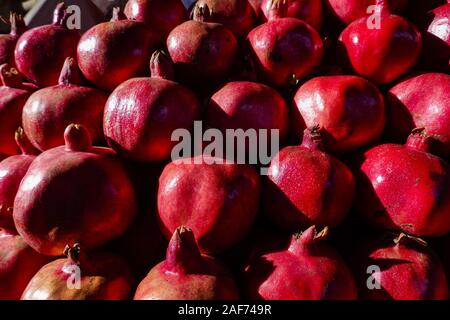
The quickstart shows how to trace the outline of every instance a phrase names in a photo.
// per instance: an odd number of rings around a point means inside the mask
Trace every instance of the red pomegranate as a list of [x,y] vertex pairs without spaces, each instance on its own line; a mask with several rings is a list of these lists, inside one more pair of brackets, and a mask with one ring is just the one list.
[[86,254],[78,244],[64,248],[64,254],[68,258],[63,258],[52,261],[41,268],[33,277],[24,291],[21,298],[23,300],[125,300],[130,298],[132,287],[132,277],[129,269],[125,261],[114,255],[108,253],[98,252]]
[[[266,23],[253,29],[249,34],[247,38],[249,47],[252,53],[258,73],[262,80],[274,86],[280,87],[292,85],[296,85],[298,81],[310,73],[320,64],[323,54],[323,44],[319,34],[310,25],[303,21],[295,18],[283,18],[283,14],[275,15]],[[286,6],[288,2],[282,2],[279,6]]]
[[441,261],[427,246],[423,240],[402,234],[393,241],[391,238],[381,239],[360,245],[353,257],[353,266],[355,277],[358,282],[361,298],[367,300],[448,300],[449,294],[446,277]]
[[79,85],[80,81],[80,76],[78,67],[74,58],[67,58],[61,72],[58,85],[42,89],[32,94],[27,101],[23,109],[22,120],[24,129],[26,134],[35,147],[42,151],[50,149],[64,144],[64,131],[66,127],[72,123],[79,123],[86,127],[94,141],[98,143],[102,142],[103,138],[102,120],[104,107],[108,97],[101,91]]
[[191,229],[184,227],[178,227],[175,231],[171,239],[167,250],[166,259],[150,270],[147,276],[139,285],[135,294],[134,300],[238,300],[239,294],[235,282],[231,274],[222,264],[212,257],[201,254],[195,240],[194,235]]
[[237,41],[232,32],[220,23],[209,23],[209,9],[206,4],[194,6],[193,21],[188,21],[176,27],[169,35],[167,41],[167,48],[182,82],[199,85],[210,85],[228,76],[236,59],[238,48]]
[[113,17],[110,22],[101,23],[93,27],[83,34],[78,45],[78,60],[79,66],[84,76],[91,82],[103,90],[112,91],[121,83],[131,78],[145,73],[146,68],[148,61],[150,55],[160,43],[159,35],[143,23],[132,20],[127,20],[119,8],[115,8]]
[[188,18],[187,11],[181,0],[129,0],[125,7],[124,12],[128,19],[143,22],[158,33],[164,42],[170,32],[177,26],[185,22]]
[[251,166],[229,163],[222,159],[198,156],[194,158],[175,160],[166,166],[159,180],[158,200],[158,214],[163,231],[168,239],[176,228],[181,225],[187,226],[193,230],[196,235],[200,249],[206,253],[219,253],[239,242],[251,228],[256,216],[259,200],[259,178],[255,170]]
[[312,127],[318,124],[323,130],[323,138],[326,149],[335,152],[349,151],[369,144],[378,140],[382,133],[385,125],[385,108],[383,96],[375,86],[363,78],[355,76],[325,76],[315,78],[302,85],[294,97],[293,124],[296,137],[301,137],[305,127]]
[[10,13],[9,23],[2,18],[0,18],[0,22],[2,21],[7,24],[10,24],[11,29],[10,34],[0,34],[0,65],[7,63],[13,66],[15,65],[14,52],[16,45],[17,41],[22,34],[27,30],[25,23],[21,15],[18,15],[14,13]]
[[30,84],[24,84],[20,75],[16,69],[7,64],[0,65],[0,154],[9,155],[13,155],[17,154],[19,150],[14,138],[14,134],[18,127],[22,125],[22,110],[32,91],[36,89],[36,87]]
[[338,159],[324,152],[321,135],[319,126],[305,130],[302,146],[287,147],[281,150],[272,162],[264,185],[263,208],[270,220],[284,229],[294,231],[313,225],[335,227],[343,221],[351,207],[355,188],[355,182],[352,172]]
[[328,232],[327,227],[317,234],[316,228],[312,226],[301,234],[293,236],[289,248],[264,254],[259,256],[255,256],[245,269],[245,288],[248,298],[252,299],[275,300],[353,300],[357,299],[357,291],[353,277],[345,263],[334,249],[321,242],[326,237]]
[[172,81],[173,70],[169,58],[163,53],[157,50],[151,57],[151,78],[133,78],[121,84],[110,96],[106,104],[103,123],[105,136],[110,146],[120,154],[134,160],[153,162],[163,161],[169,159],[173,147],[178,143],[172,140],[172,133],[178,129],[192,129],[196,119],[200,118],[200,103],[194,94],[182,85]]
[[345,58],[356,73],[369,79],[378,84],[384,84],[392,82],[410,70],[416,63],[421,54],[422,44],[422,38],[420,33],[416,27],[403,17],[389,14],[384,11],[379,14],[379,25],[377,25],[376,20],[371,17],[367,17],[359,19],[351,23],[342,33],[339,38],[339,44]]
[[448,163],[441,159],[428,153],[431,141],[430,137],[424,133],[422,129],[415,129],[409,138],[406,145],[386,144],[375,147],[364,153],[362,159],[359,170],[359,185],[357,189],[359,193],[356,198],[358,211],[366,217],[375,225],[384,229],[399,230],[414,236],[441,236],[450,232],[450,168]]
[[79,242],[87,249],[94,249],[123,234],[131,224],[135,215],[135,194],[130,180],[122,164],[112,150],[105,148],[92,147],[89,133],[82,125],[69,125],[64,133],[65,145],[47,151],[38,156],[31,165],[20,186],[15,199],[13,217],[18,233],[38,252],[49,255],[60,255],[66,244]]
[[22,35],[18,40],[15,51],[15,61],[18,69],[24,76],[41,87],[57,85],[60,72],[66,57],[76,56],[76,49],[80,36],[78,30],[69,30],[67,27],[67,20],[71,15],[66,12],[66,7],[64,3],[59,3],[55,10],[53,24],[37,27],[29,30]]
[[205,6],[210,10],[209,15],[208,22],[212,22],[221,23],[231,31],[233,32],[237,39],[241,39],[246,37],[256,24],[256,19],[255,12],[250,4],[247,0],[200,0],[196,3],[201,6]]
[[14,200],[20,184],[28,169],[34,159],[39,152],[33,147],[24,133],[23,129],[20,126],[15,133],[15,139],[18,146],[21,150],[22,154],[9,157],[0,162],[0,228],[7,230],[13,233],[18,233],[15,229],[13,218],[13,210]]
[[404,142],[413,128],[425,128],[427,133],[434,138],[434,143],[432,146],[433,153],[446,157],[450,157],[450,75],[439,73],[425,73],[404,80],[399,83],[390,90],[387,95],[387,126],[385,135],[388,140],[400,143]]
[[322,1],[312,0],[262,0],[261,5],[262,19],[265,21],[271,20],[277,17],[279,18],[284,17],[291,17],[303,20],[313,27],[317,30],[321,29],[323,19],[322,6]]

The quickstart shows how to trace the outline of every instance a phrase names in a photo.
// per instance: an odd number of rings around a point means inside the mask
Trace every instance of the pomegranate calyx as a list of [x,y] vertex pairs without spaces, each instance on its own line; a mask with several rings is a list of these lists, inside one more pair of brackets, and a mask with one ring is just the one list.
[[89,151],[92,147],[92,143],[90,135],[86,128],[82,125],[78,124],[70,124],[65,130],[64,135],[65,145],[67,151]]
[[65,61],[62,69],[60,74],[58,83],[61,85],[79,84],[81,81],[80,70],[79,72],[78,66],[75,59],[71,57],[67,57]]
[[20,88],[22,85],[22,78],[18,70],[12,67],[8,64],[4,64],[0,66],[0,83],[1,85],[13,88]]
[[115,7],[113,8],[112,17],[110,21],[113,22],[124,20],[126,20],[126,17],[124,13],[121,9],[120,7]]
[[433,141],[433,137],[425,133],[425,128],[416,128],[414,129],[413,129],[410,135],[407,140],[406,146],[409,148],[424,152],[429,153],[432,147]]
[[18,37],[19,36],[27,30],[24,20],[22,15],[19,15],[13,12],[10,13],[9,21],[8,21],[0,15],[0,22],[2,22],[5,24],[10,26],[10,35],[14,37]]
[[428,245],[428,244],[425,240],[421,239],[421,238],[406,234],[407,233],[401,233],[393,240],[396,245],[399,245],[402,241],[406,241],[410,240],[415,242],[424,247],[427,247]]
[[81,248],[79,243],[75,243],[73,246],[67,245],[66,246],[64,249],[63,254],[72,262],[78,265],[80,264],[80,260]]
[[151,77],[160,78],[168,80],[174,80],[174,71],[173,64],[169,56],[164,52],[160,50],[156,50],[152,55],[150,61],[150,69]]
[[268,21],[273,20],[281,18],[287,17],[287,13],[289,2],[291,0],[269,0],[268,2],[267,0],[267,5],[266,9],[269,14],[268,15]]
[[169,268],[176,272],[185,273],[195,272],[201,264],[202,258],[193,233],[191,229],[184,226],[180,226],[175,231],[170,241],[166,255],[166,260]]
[[32,144],[26,135],[22,127],[18,127],[18,128],[15,132],[15,140],[17,145],[20,149],[23,155],[37,155],[40,153]]
[[193,12],[193,19],[194,21],[203,22],[208,22],[209,18],[210,20],[211,13],[209,7],[205,3],[203,4],[197,4],[194,9]]
[[53,16],[53,24],[55,25],[59,25],[63,26],[62,22],[66,13],[67,6],[66,6],[64,2],[59,2],[55,8]]
[[323,151],[323,143],[321,131],[322,130],[321,126],[318,124],[314,126],[306,129],[305,128],[303,139],[301,146],[312,150],[318,150]]
[[329,228],[325,227],[319,232],[317,232],[316,226],[311,226],[306,230],[300,233],[298,233],[293,236],[288,250],[295,254],[303,251],[308,249],[312,245],[328,237],[329,232]]

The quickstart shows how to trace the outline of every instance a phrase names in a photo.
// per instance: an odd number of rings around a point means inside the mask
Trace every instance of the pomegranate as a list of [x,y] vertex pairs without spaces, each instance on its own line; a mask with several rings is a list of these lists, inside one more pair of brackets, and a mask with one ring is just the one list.
[[162,41],[165,41],[169,33],[177,26],[185,22],[188,18],[187,11],[181,0],[129,0],[125,7],[124,12],[128,19],[145,23],[152,29],[156,31],[163,38]]
[[399,143],[405,141],[412,129],[417,127],[426,129],[427,133],[434,138],[434,143],[431,147],[433,152],[444,157],[450,157],[450,75],[439,73],[425,73],[406,79],[399,83],[390,90],[387,95],[387,126],[385,135],[388,140]]
[[193,21],[188,21],[176,27],[169,35],[167,41],[167,45],[168,51],[182,80],[191,84],[204,85],[211,84],[219,81],[228,76],[236,59],[238,48],[237,41],[232,32],[221,24],[207,22],[209,19],[209,9],[205,3],[201,5],[196,5],[194,9]]
[[242,239],[250,229],[255,219],[259,201],[259,177],[255,170],[249,166],[226,162],[222,159],[199,156],[195,158],[176,160],[166,166],[159,180],[158,201],[158,213],[163,231],[168,239],[179,225],[185,225],[192,229],[196,235],[200,249],[206,253],[219,253],[231,247]]
[[[262,80],[274,86],[279,87],[291,85],[296,85],[299,80],[310,73],[320,64],[323,54],[323,44],[319,34],[309,25],[304,21],[289,17],[283,18],[281,14],[275,15],[266,23],[253,29],[248,35],[247,40],[254,59],[257,71]],[[288,2],[283,2],[279,6],[286,6]],[[281,12],[286,12],[286,10],[281,10]]]
[[32,91],[36,89],[35,86],[28,84],[23,84],[21,76],[15,68],[11,68],[7,63],[0,66],[0,148],[0,154],[9,155],[14,155],[18,153],[18,149],[14,137],[15,130],[22,124],[22,119],[21,119],[23,106],[24,106]]
[[188,89],[170,79],[173,74],[170,62],[163,52],[157,51],[152,55],[151,64],[151,78],[133,78],[121,84],[110,96],[106,104],[103,123],[105,136],[110,146],[119,153],[134,160],[156,162],[169,159],[173,147],[178,143],[171,139],[173,131],[177,129],[192,129],[196,119],[200,118],[200,104],[195,95]]
[[[72,246],[66,246],[64,252],[65,258],[58,259],[51,262],[42,267],[33,277],[24,291],[21,298],[23,300],[124,300],[130,297],[132,286],[132,277],[126,262],[112,254],[96,252],[87,254],[81,250],[81,246],[77,243]],[[73,276],[79,274],[79,279]]]
[[88,131],[82,125],[69,125],[64,133],[65,145],[47,151],[38,156],[31,165],[20,186],[15,199],[13,217],[18,233],[38,252],[49,255],[60,255],[66,244],[79,242],[87,249],[92,249],[104,244],[116,238],[125,232],[132,222],[135,214],[135,194],[130,180],[122,164],[112,150],[105,148],[92,147]]
[[18,235],[10,233],[0,228],[0,300],[19,300],[29,281],[41,267],[50,261],[50,258],[36,252]]
[[184,227],[178,227],[174,232],[169,244],[166,255],[166,259],[150,270],[147,276],[139,285],[135,294],[134,300],[235,300],[239,298],[238,290],[231,274],[222,264],[212,257],[201,254],[195,240],[194,235],[191,229]]
[[441,261],[426,245],[423,240],[402,234],[393,240],[390,238],[379,240],[368,244],[364,243],[359,246],[357,253],[353,255],[354,268],[355,276],[358,280],[361,298],[368,300],[442,300],[448,299],[449,293],[446,278]]
[[[421,54],[422,46],[422,38],[420,33],[416,27],[404,18],[399,16],[389,14],[383,11],[376,20],[371,17],[361,18],[351,23],[341,34],[339,38],[339,44],[345,58],[356,73],[369,79],[378,84],[384,84],[392,82],[410,70],[416,63]],[[379,25],[375,22],[379,19]]]
[[239,39],[245,38],[255,25],[256,21],[255,11],[247,0],[200,0],[196,3],[201,6],[205,6],[210,10],[208,22],[215,22],[223,24],[226,27]]
[[10,232],[16,233],[12,215],[13,211],[14,200],[20,184],[28,169],[34,159],[39,152],[33,147],[24,133],[23,129],[19,127],[15,134],[15,139],[18,146],[22,151],[21,155],[12,156],[0,162],[0,228],[6,229]]
[[363,78],[355,76],[326,76],[315,78],[305,83],[297,92],[294,98],[293,125],[296,136],[301,137],[305,126],[312,127],[318,124],[323,130],[323,140],[328,151],[339,152],[353,150],[371,143],[376,142],[381,135],[385,126],[385,106],[383,97],[378,88]]
[[17,41],[22,34],[27,30],[25,23],[21,15],[18,15],[12,12],[10,15],[9,23],[1,18],[0,17],[0,22],[2,19],[5,23],[10,24],[11,28],[10,34],[6,35],[0,33],[0,65],[7,63],[13,66],[15,65],[14,52],[16,45]]
[[317,30],[321,29],[323,19],[322,8],[322,1],[312,0],[263,0],[261,3],[261,9],[263,21],[267,21],[277,17],[291,17],[303,20],[313,27]]
[[93,27],[83,34],[78,45],[78,60],[79,66],[83,74],[87,79],[100,88],[107,91],[112,91],[121,83],[133,77],[144,74],[148,60],[150,55],[160,43],[159,36],[156,32],[151,29],[146,27],[143,23],[131,20],[127,20],[119,8],[115,8],[113,17],[110,22],[101,23]]
[[66,7],[63,3],[59,3],[55,10],[53,24],[38,27],[28,30],[18,39],[15,51],[15,61],[18,69],[24,76],[39,86],[44,87],[55,85],[58,83],[59,74],[66,58],[72,56],[76,56],[76,49],[80,36],[78,30],[69,30],[67,27],[67,19],[71,16],[66,11]]
[[67,58],[61,72],[58,85],[42,89],[34,93],[30,96],[23,109],[22,119],[25,132],[35,147],[42,151],[50,149],[64,144],[64,131],[67,126],[72,123],[79,123],[85,126],[96,143],[102,142],[103,138],[102,122],[104,107],[108,97],[102,92],[98,90],[78,85],[80,81],[80,75],[76,61],[72,58]]
[[293,231],[313,225],[335,227],[343,221],[351,207],[355,188],[354,178],[352,172],[342,162],[323,151],[321,134],[319,126],[305,130],[302,146],[287,147],[281,150],[271,164],[264,186],[263,207],[270,220],[285,229]]
[[334,249],[321,242],[327,236],[328,227],[318,233],[313,225],[301,234],[293,236],[289,248],[264,254],[259,256],[255,256],[245,269],[245,289],[250,299],[277,300],[353,300],[357,299],[357,291],[353,277],[345,263]]
[[406,145],[386,144],[378,146],[365,152],[359,168],[359,194],[356,198],[358,211],[366,217],[375,225],[384,229],[399,230],[414,236],[441,236],[450,232],[450,166],[442,159],[427,153],[431,143],[430,137],[421,129],[416,129],[409,137]]

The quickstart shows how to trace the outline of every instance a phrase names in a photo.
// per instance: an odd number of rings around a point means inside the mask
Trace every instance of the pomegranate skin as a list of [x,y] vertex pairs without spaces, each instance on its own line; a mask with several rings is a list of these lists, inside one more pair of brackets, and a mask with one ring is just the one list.
[[41,253],[55,256],[60,255],[66,244],[79,242],[87,249],[94,249],[122,235],[132,223],[136,212],[135,195],[131,182],[122,164],[111,149],[92,147],[90,141],[88,133],[84,127],[77,125],[71,125],[66,129],[65,136],[66,146],[62,146],[48,150],[40,155],[34,160],[22,181],[15,199],[13,217],[17,230],[32,248]]
[[12,66],[15,66],[14,52],[18,38],[27,30],[23,17],[14,13],[11,13],[9,22],[11,26],[10,34],[0,34],[0,65],[7,63]]
[[323,54],[323,44],[319,34],[311,27],[306,23],[295,18],[280,18],[268,22],[262,25],[257,27],[250,32],[247,38],[255,63],[258,74],[263,81],[274,86],[279,87],[295,85],[297,81],[310,73],[320,64]]
[[143,22],[162,36],[164,42],[169,33],[177,26],[188,20],[188,16],[187,11],[181,0],[129,0],[124,8],[124,12],[128,19]]
[[37,271],[44,265],[50,261],[50,258],[36,252],[18,235],[12,234],[1,229],[0,230],[0,300],[19,300],[28,283]]
[[295,231],[314,225],[322,227],[328,226],[335,227],[343,221],[351,207],[355,189],[355,182],[352,172],[342,162],[323,151],[320,132],[314,128],[305,130],[305,135],[301,146],[287,147],[281,150],[270,165],[263,189],[263,209],[270,220],[286,230]]
[[50,149],[64,144],[64,131],[69,124],[74,123],[79,123],[85,126],[88,130],[95,143],[101,143],[103,140],[103,133],[102,124],[104,107],[108,97],[101,91],[91,88],[77,85],[76,76],[78,68],[74,59],[68,58],[62,70],[58,85],[42,89],[32,94],[24,105],[22,116],[22,121],[25,132],[35,147],[42,151]]
[[422,48],[422,38],[420,33],[416,27],[404,18],[399,16],[382,13],[380,16],[380,29],[371,26],[370,18],[362,18],[351,23],[342,33],[339,38],[339,44],[345,58],[356,73],[378,84],[384,84],[392,82],[403,75],[415,65],[420,56]]
[[229,163],[217,164],[220,159],[209,158],[200,156],[195,158],[177,160],[167,165],[160,177],[157,201],[158,209],[158,215],[164,235],[169,238],[176,228],[181,225],[186,225],[194,231],[201,251],[209,254],[222,252],[231,247],[242,239],[250,229],[255,219],[258,207],[260,186],[258,174],[252,167],[248,166]]
[[296,137],[301,137],[305,127],[312,127],[319,124],[323,131],[323,141],[326,149],[335,152],[350,151],[377,141],[382,134],[385,126],[385,106],[383,97],[378,88],[363,78],[355,76],[326,76],[312,79],[301,86],[294,97],[293,120],[293,125]]
[[359,212],[375,225],[383,229],[394,230],[399,230],[415,236],[441,236],[447,234],[450,230],[450,169],[448,164],[442,159],[427,153],[431,139],[417,130],[409,137],[406,145],[386,144],[375,147],[365,152],[358,170],[358,192],[356,206]]
[[234,280],[231,274],[222,264],[212,257],[200,253],[191,230],[184,227],[180,227],[176,229],[167,249],[166,259],[150,270],[147,276],[139,285],[135,294],[134,300],[235,300],[239,299],[239,294]]
[[245,289],[249,298],[256,300],[356,300],[358,295],[354,279],[344,261],[333,248],[319,242],[326,232],[317,233],[314,226],[303,232],[300,238],[293,236],[289,248],[255,256],[245,268]]
[[[33,277],[28,284],[22,295],[21,300],[125,300],[130,298],[132,287],[132,277],[129,269],[125,261],[118,257],[109,253],[103,252],[94,252],[87,255],[77,257],[76,253],[72,253],[76,257],[70,257],[55,260],[42,267]],[[75,285],[74,276],[78,270],[80,277],[79,288],[70,288],[69,284]],[[77,249],[77,243],[74,247],[68,247],[67,251]]]

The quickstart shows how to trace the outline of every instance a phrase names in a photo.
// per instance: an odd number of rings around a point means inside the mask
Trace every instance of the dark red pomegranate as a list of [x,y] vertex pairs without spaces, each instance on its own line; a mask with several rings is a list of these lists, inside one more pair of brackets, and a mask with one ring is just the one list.
[[79,66],[84,76],[91,82],[100,88],[108,91],[112,91],[121,83],[133,77],[144,74],[148,63],[148,59],[151,54],[160,43],[159,35],[143,23],[131,20],[127,20],[119,8],[115,8],[113,17],[110,22],[101,23],[93,27],[83,34],[78,45],[78,60]]
[[301,234],[293,236],[289,248],[254,257],[245,270],[245,288],[248,298],[252,299],[275,300],[353,300],[357,299],[357,291],[353,277],[345,263],[335,250],[326,244],[321,242],[328,234],[327,228],[317,234],[316,228],[312,226]]
[[160,40],[164,41],[170,32],[177,26],[185,22],[188,18],[187,11],[181,0],[129,0],[125,7],[124,12],[128,19],[143,22],[158,33],[163,38]]
[[167,45],[168,51],[174,63],[180,78],[184,82],[192,84],[210,85],[228,76],[236,59],[238,48],[237,41],[232,32],[220,23],[209,23],[209,9],[206,4],[195,6],[192,21],[188,21],[176,27],[169,35],[167,41]]
[[0,228],[7,230],[13,233],[18,233],[15,229],[13,218],[13,210],[14,200],[20,184],[28,169],[34,159],[39,152],[32,146],[21,127],[19,127],[15,134],[15,139],[18,146],[23,153],[19,155],[11,156],[0,162]]
[[284,229],[294,231],[313,225],[335,227],[343,221],[351,207],[355,188],[355,182],[352,172],[338,159],[324,152],[321,135],[319,126],[305,130],[302,146],[285,147],[274,158],[268,171],[268,175],[263,188],[264,192],[262,207],[270,220]]
[[163,231],[168,239],[178,226],[184,225],[194,230],[200,249],[206,253],[219,253],[231,247],[242,239],[250,229],[255,219],[258,207],[260,186],[258,174],[252,167],[226,162],[222,159],[198,156],[200,157],[176,160],[166,166],[159,180],[158,201],[158,213]]
[[209,15],[208,22],[214,22],[222,24],[235,34],[237,39],[245,38],[255,25],[256,21],[255,11],[247,0],[200,0],[196,3],[201,6],[205,5],[210,10]]
[[279,18],[284,17],[291,17],[303,20],[313,27],[317,30],[321,29],[323,19],[322,6],[322,1],[312,0],[262,0],[261,5],[262,19],[265,21],[271,20],[277,17]]
[[173,82],[170,78],[173,73],[170,61],[163,52],[157,51],[153,55],[151,61],[151,78],[133,78],[123,83],[110,95],[105,108],[103,124],[105,136],[110,146],[120,154],[132,159],[140,161],[157,162],[169,159],[173,147],[178,143],[170,138],[176,129],[192,129],[196,119],[200,118],[200,103],[192,92],[180,84]]
[[375,225],[384,229],[397,230],[416,236],[441,236],[450,232],[450,165],[442,159],[428,153],[431,142],[430,137],[424,133],[422,129],[415,129],[409,138],[406,145],[384,144],[371,149],[363,154],[359,170],[359,182],[357,200],[358,211],[366,217]]
[[28,98],[36,87],[32,85],[22,83],[22,79],[19,73],[15,68],[11,68],[7,63],[0,66],[0,154],[9,155],[14,155],[18,153],[19,149],[15,141],[15,132],[18,127],[22,125],[22,110]]
[[132,277],[130,271],[126,262],[114,255],[108,253],[98,252],[85,253],[78,244],[64,248],[64,254],[68,258],[63,258],[52,261],[41,268],[33,277],[24,291],[21,298],[23,300],[125,300],[130,298],[132,287]]
[[13,66],[15,65],[14,52],[16,45],[17,41],[22,34],[27,30],[25,23],[21,15],[18,15],[14,13],[10,13],[9,23],[1,18],[0,23],[3,21],[8,24],[10,24],[11,29],[10,34],[0,34],[0,65],[7,63]]
[[239,294],[235,282],[231,274],[222,264],[212,257],[201,254],[195,240],[193,232],[188,228],[184,227],[180,227],[175,230],[168,247],[165,260],[150,270],[147,276],[139,285],[135,294],[134,300],[238,300]]
[[22,120],[24,129],[26,134],[35,147],[42,151],[50,149],[64,144],[64,131],[69,124],[73,123],[79,123],[86,127],[95,144],[103,142],[103,130],[102,126],[104,106],[108,98],[106,94],[99,90],[79,85],[80,77],[78,66],[73,58],[67,58],[60,75],[59,81],[58,85],[42,89],[32,94],[27,101],[23,109]]
[[390,90],[387,95],[387,126],[385,134],[386,138],[390,141],[401,143],[405,141],[411,131],[415,128],[425,128],[427,133],[433,138],[432,153],[440,155],[444,157],[450,158],[450,75],[442,73],[425,73],[406,79],[399,83]]
[[371,17],[363,18],[357,20],[351,23],[341,34],[339,40],[343,55],[347,61],[356,73],[369,79],[378,84],[384,84],[392,82],[410,70],[416,63],[420,56],[422,47],[422,38],[420,33],[416,27],[403,17],[392,15],[383,11],[379,17],[379,27]]
[[436,254],[429,249],[423,240],[402,234],[392,241],[392,237],[361,244],[352,258],[355,277],[357,279],[361,298],[367,300],[448,300],[449,294],[446,277],[441,261]]
[[53,24],[37,27],[29,30],[20,37],[17,43],[15,51],[15,61],[18,69],[24,76],[41,87],[56,85],[58,82],[59,75],[66,58],[76,56],[76,49],[80,36],[78,30],[69,30],[67,27],[67,19],[71,16],[66,11],[66,6],[61,2],[55,9]]
[[122,164],[112,150],[105,148],[92,147],[89,133],[82,125],[69,125],[66,130],[64,136],[66,145],[48,150],[37,157],[31,165],[20,186],[15,199],[13,216],[17,230],[32,247],[38,252],[49,255],[60,255],[66,244],[79,242],[87,249],[94,249],[123,234],[131,224],[135,215],[135,194],[130,180]]
[[41,267],[50,261],[50,258],[36,252],[18,235],[12,234],[0,228],[0,300],[19,300],[29,281]]
[[[310,73],[320,64],[323,54],[323,44],[319,34],[310,25],[303,21],[295,18],[283,18],[282,15],[275,15],[266,23],[253,29],[248,36],[248,44],[252,53],[258,73],[262,80],[274,86],[280,87],[292,85],[296,85],[298,81]],[[280,6],[286,6],[288,2],[283,2]]]

